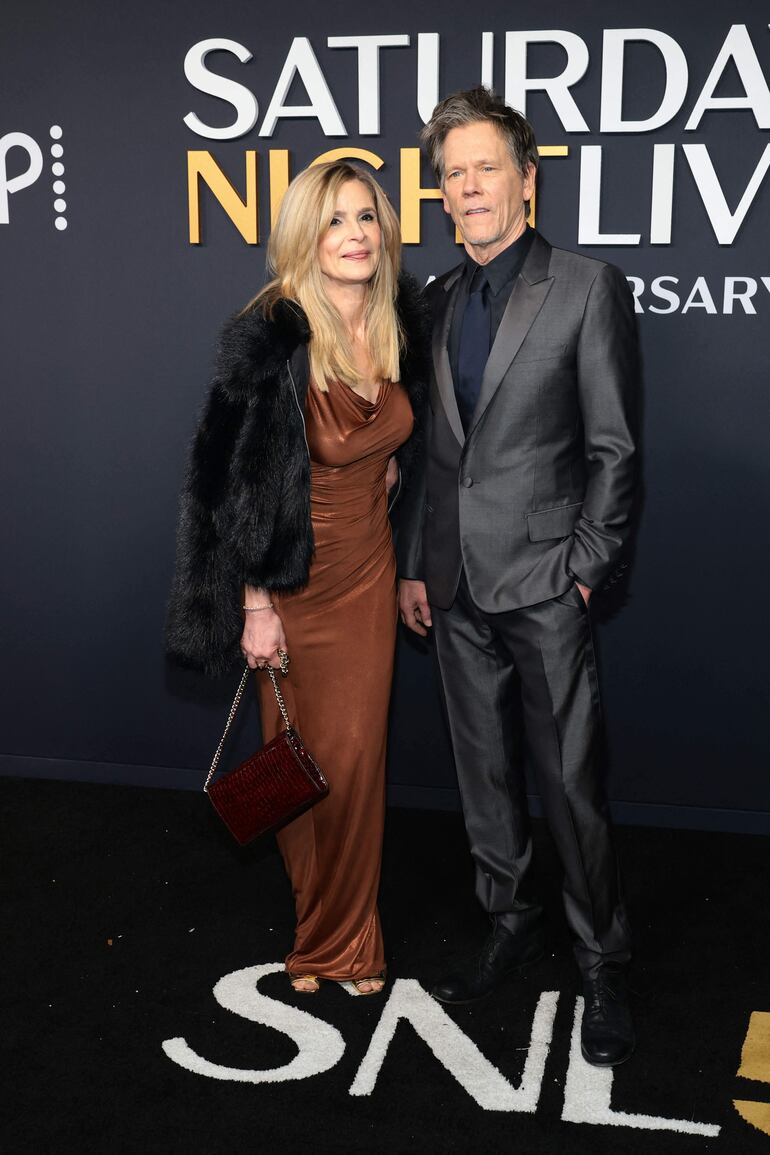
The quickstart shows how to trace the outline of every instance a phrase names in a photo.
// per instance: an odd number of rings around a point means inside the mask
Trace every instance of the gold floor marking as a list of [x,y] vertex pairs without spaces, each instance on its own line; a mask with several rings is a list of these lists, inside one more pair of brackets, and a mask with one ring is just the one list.
[[[770,1084],[770,1012],[752,1012],[742,1051],[740,1068],[737,1073],[739,1077]],[[740,1100],[733,1100],[734,1105],[740,1116],[747,1122],[764,1133],[770,1135],[770,1103]]]

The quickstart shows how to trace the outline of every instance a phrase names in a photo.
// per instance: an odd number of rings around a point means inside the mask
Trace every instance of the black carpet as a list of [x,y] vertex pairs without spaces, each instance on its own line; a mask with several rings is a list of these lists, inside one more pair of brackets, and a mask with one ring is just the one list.
[[638,1053],[611,1076],[570,1057],[577,985],[559,904],[557,863],[543,824],[536,824],[538,873],[549,914],[549,955],[539,967],[480,1005],[446,1012],[423,991],[451,960],[480,944],[487,926],[477,907],[461,821],[457,815],[402,811],[389,812],[381,909],[392,980],[385,998],[356,998],[334,983],[310,999],[292,995],[277,965],[291,944],[290,892],[272,841],[239,852],[201,795],[161,790],[3,779],[3,1060],[2,1155],[59,1153],[423,1152],[668,1154],[770,1152],[770,1063],[768,840],[751,836],[619,828],[617,838],[636,941],[633,1005],[638,1026]]

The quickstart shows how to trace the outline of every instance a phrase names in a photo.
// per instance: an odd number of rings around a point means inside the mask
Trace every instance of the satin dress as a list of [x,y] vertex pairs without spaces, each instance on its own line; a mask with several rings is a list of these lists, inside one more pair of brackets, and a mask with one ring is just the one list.
[[[345,385],[334,381],[325,394],[310,384],[305,409],[307,437],[311,460],[311,514],[315,548],[307,586],[297,594],[271,595],[283,622],[291,661],[289,677],[281,682],[290,718],[330,782],[330,795],[277,833],[278,844],[293,887],[297,921],[294,948],[286,960],[287,971],[342,981],[376,975],[386,967],[377,904],[384,818],[386,736],[397,623],[396,567],[387,509],[386,472],[389,458],[409,436],[413,422],[409,400],[401,384],[386,382],[372,404]],[[264,741],[269,741],[283,725],[268,678],[258,680]]]

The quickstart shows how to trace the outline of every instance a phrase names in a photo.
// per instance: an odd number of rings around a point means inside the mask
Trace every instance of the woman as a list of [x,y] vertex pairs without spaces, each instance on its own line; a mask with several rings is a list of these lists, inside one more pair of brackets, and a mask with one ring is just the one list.
[[[195,443],[181,510],[176,577],[170,607],[169,648],[180,660],[218,674],[244,655],[250,667],[279,666],[279,649],[289,653],[292,665],[284,693],[292,720],[330,781],[329,796],[278,832],[278,842],[294,890],[297,918],[295,944],[285,963],[295,991],[314,994],[321,979],[354,982],[361,994],[377,994],[384,986],[385,962],[377,906],[383,824],[386,726],[397,622],[395,565],[389,524],[387,485],[403,485],[417,447],[426,376],[427,326],[420,295],[413,282],[400,275],[399,223],[384,193],[369,174],[345,162],[316,165],[298,176],[287,191],[268,248],[269,283],[224,330],[217,374]],[[264,741],[272,739],[282,725],[268,677],[260,675],[258,684]]]

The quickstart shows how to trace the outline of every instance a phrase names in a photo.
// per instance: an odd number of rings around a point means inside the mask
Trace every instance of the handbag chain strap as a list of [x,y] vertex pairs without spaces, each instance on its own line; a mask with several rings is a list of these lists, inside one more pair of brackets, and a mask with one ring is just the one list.
[[[207,792],[210,783],[216,771],[226,739],[235,717],[241,701],[251,668],[247,665],[244,670],[231,707],[225,728],[214,755],[203,789]],[[275,668],[268,666],[266,670],[272,683],[278,705],[287,731],[292,731],[292,726],[284,699],[277,681]]]

